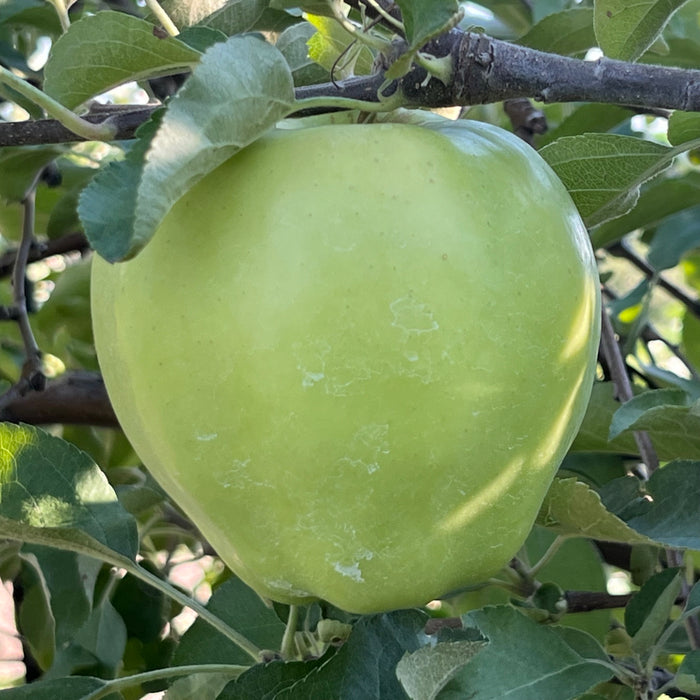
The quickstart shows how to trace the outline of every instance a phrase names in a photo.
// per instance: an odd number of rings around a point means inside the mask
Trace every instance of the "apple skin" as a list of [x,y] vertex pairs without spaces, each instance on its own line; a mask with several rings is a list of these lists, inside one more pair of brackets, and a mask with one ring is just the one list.
[[537,153],[512,135],[484,123],[444,121],[429,128],[404,124],[332,125],[277,131],[259,140],[208,175],[176,204],[144,251],[132,261],[112,265],[95,258],[92,281],[92,311],[98,357],[118,419],[143,462],[236,574],[262,595],[285,603],[307,603],[318,597],[352,613],[368,613],[418,605],[489,577],[509,561],[525,540],[555,472],[580,424],[592,387],[599,334],[598,275],[586,231],[564,187]]

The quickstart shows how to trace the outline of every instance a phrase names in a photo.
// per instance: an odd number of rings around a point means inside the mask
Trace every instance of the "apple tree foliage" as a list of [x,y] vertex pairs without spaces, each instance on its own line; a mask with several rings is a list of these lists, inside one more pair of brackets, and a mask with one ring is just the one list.
[[[700,698],[700,71],[700,1],[544,0],[484,0],[459,6],[452,0],[307,0],[181,0],[134,2],[130,0],[0,0],[0,433],[0,579],[5,583],[0,628],[10,650],[0,662],[6,699],[84,700],[101,698],[302,699],[646,700],[661,697]],[[88,260],[91,248],[112,261],[138,254],[174,202],[198,180],[282,119],[306,116],[321,121],[381,117],[382,110],[447,108],[453,117],[484,120],[514,131],[538,150],[565,183],[587,225],[598,258],[605,309],[598,373],[585,421],[552,485],[527,543],[507,568],[480,586],[422,608],[355,617],[322,602],[302,608],[266,603],[235,578],[142,467],[116,424],[97,372],[90,322]],[[104,105],[94,99],[126,84],[130,89],[110,93],[118,104]]]

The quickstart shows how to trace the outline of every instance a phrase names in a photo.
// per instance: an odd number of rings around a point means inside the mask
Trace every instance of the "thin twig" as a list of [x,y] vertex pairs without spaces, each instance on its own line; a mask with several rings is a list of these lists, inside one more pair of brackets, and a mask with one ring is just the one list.
[[[89,243],[82,232],[72,232],[43,243],[34,242],[30,247],[27,259],[27,263],[37,262],[55,255],[60,255],[73,252],[84,253],[89,249]],[[18,250],[10,250],[0,256],[0,279],[12,274],[17,256]]]
[[[604,308],[602,314],[601,341],[601,349],[608,366],[615,387],[618,400],[623,404],[633,398],[633,393],[625,362],[616,339],[613,327],[607,312]],[[649,437],[645,431],[634,431],[634,437],[640,455],[650,475],[658,468],[659,462],[658,457]]]
[[700,318],[700,302],[696,299],[692,298],[676,285],[670,282],[666,279],[646,261],[642,258],[632,249],[628,243],[621,241],[612,245],[607,248],[608,252],[617,257],[623,258],[632,264],[650,279],[655,279],[657,285],[663,289],[689,309],[694,316]]
[[23,208],[23,231],[15,262],[12,276],[13,290],[13,298],[17,322],[24,346],[25,358],[22,374],[20,393],[30,390],[40,390],[44,388],[45,380],[43,373],[41,352],[35,338],[29,322],[25,287],[27,263],[30,249],[34,240],[36,185],[36,180],[29,189],[22,202]]

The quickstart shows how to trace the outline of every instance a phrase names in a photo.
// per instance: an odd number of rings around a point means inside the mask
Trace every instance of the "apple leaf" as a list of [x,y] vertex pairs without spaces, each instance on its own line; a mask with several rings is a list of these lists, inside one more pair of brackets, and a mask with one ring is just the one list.
[[696,695],[700,694],[700,650],[696,649],[686,653],[677,671],[674,684],[682,692]]
[[9,203],[21,202],[40,171],[62,153],[63,149],[56,146],[25,147],[5,147],[0,150],[0,200]]
[[670,117],[668,123],[668,138],[671,144],[678,145],[700,138],[700,113],[694,112],[689,112],[675,111]]
[[682,583],[682,577],[678,569],[666,569],[647,580],[638,593],[633,597],[625,608],[624,619],[627,632],[631,637],[631,646],[634,652],[642,655],[649,651],[665,628],[675,601],[681,589]]
[[660,271],[672,268],[679,264],[686,253],[700,247],[700,206],[694,206],[669,217],[659,225],[655,232],[647,254],[648,261],[655,270]]
[[89,700],[98,691],[102,689],[107,685],[108,681],[90,677],[65,677],[56,679],[35,681],[27,685],[3,690],[3,700]]
[[700,520],[700,461],[686,461],[681,460],[671,462],[654,472],[646,484],[646,491],[650,500],[645,500],[645,511],[627,520],[627,524],[643,535],[665,545],[682,548],[700,549],[700,529],[697,524]]
[[100,558],[100,552],[118,553],[129,560],[134,559],[138,550],[138,538],[135,520],[122,508],[106,478],[89,456],[69,443],[33,427],[0,424],[0,443],[4,446],[0,456],[0,537],[77,551]]
[[[55,43],[45,68],[45,92],[71,109],[101,93],[127,82],[188,70],[198,63],[203,54],[173,37],[159,38],[154,35],[154,25],[136,17],[121,12],[103,11],[93,15],[88,15],[73,24]],[[75,56],[81,56],[77,62]]]
[[147,144],[147,137],[129,152],[125,160],[111,165],[98,174],[82,194],[79,205],[79,213],[92,247],[111,263],[135,255],[151,238],[163,218],[181,196],[205,175],[257,138],[293,109],[294,95],[291,72],[282,54],[275,48],[255,35],[233,37],[208,49],[186,83],[171,100],[156,133]]
[[700,614],[700,582],[697,582],[692,588],[690,592],[686,601],[685,612],[689,613],[694,610]]
[[456,0],[396,0],[401,12],[406,34],[406,38],[409,44],[409,49],[418,49],[431,38],[438,35],[453,26],[458,19],[457,15],[459,6]]
[[[207,606],[210,611],[259,647],[265,649],[275,649],[279,648],[285,627],[273,609],[264,603],[256,593],[235,577],[228,580],[216,589]],[[184,634],[175,654],[174,665],[181,665],[207,663],[240,664],[249,664],[251,658],[237,646],[212,629],[205,621],[198,619]]]
[[568,189],[587,226],[591,227],[621,215],[632,209],[638,198],[640,185],[660,173],[670,165],[677,152],[664,145],[638,138],[613,134],[589,134],[561,138],[543,147],[539,152],[551,166]]
[[332,649],[319,659],[308,662],[289,663],[277,662],[252,667],[224,689],[218,700],[260,700],[265,697],[280,700],[308,700],[312,698],[335,698],[339,700],[354,700],[358,698],[406,698],[396,676],[396,665],[405,653],[417,650],[425,641],[424,628],[427,618],[423,612],[416,610],[400,610],[392,613],[362,616],[355,625],[347,641],[338,650]]
[[170,685],[167,691],[167,700],[192,700],[194,697],[197,700],[217,700],[223,689],[231,680],[231,675],[223,673],[219,674],[211,673],[191,673],[190,675],[180,678]]
[[595,35],[593,29],[593,9],[580,7],[566,10],[548,15],[542,19],[523,36],[518,39],[519,44],[543,51],[565,55],[574,55],[584,53],[596,44]]
[[696,205],[700,196],[700,180],[694,172],[683,177],[677,178],[666,178],[651,182],[641,190],[640,196],[636,206],[630,212],[619,218],[605,223],[592,231],[591,236],[594,247],[602,247],[621,239],[625,234],[640,228],[655,226],[664,219],[675,213]]
[[279,37],[275,45],[280,50],[290,67],[293,77],[295,86],[307,85],[319,82],[327,82],[330,78],[330,72],[310,57],[310,49],[309,42],[316,32],[311,22],[300,22],[285,30]]
[[689,398],[686,392],[678,389],[661,389],[652,391],[647,391],[633,398],[621,405],[615,413],[610,426],[609,439],[612,440],[624,431],[629,429],[648,411],[659,407],[676,406],[687,407]]
[[333,19],[317,15],[307,15],[308,22],[317,30],[308,40],[308,56],[317,64],[333,75],[334,79],[344,79],[353,75],[371,74],[374,58],[369,49],[353,40],[352,36]]
[[449,681],[466,663],[487,644],[483,641],[474,641],[461,640],[441,643],[434,646],[423,647],[412,653],[404,655],[398,664],[396,670],[397,676],[408,696],[413,700],[434,700]]
[[585,537],[607,541],[631,543],[650,543],[651,540],[628,526],[623,520],[612,513],[604,506],[598,493],[585,484],[573,478],[555,479],[551,485],[538,514],[537,523],[563,535]]
[[606,653],[593,637],[578,630],[541,625],[530,619],[510,606],[496,606],[474,611],[464,617],[464,626],[475,626],[488,641],[487,645],[467,662],[444,688],[445,698],[470,698],[474,700],[540,700],[545,697],[560,700],[572,700],[599,683],[610,678],[611,674]]
[[565,136],[573,136],[585,132],[591,133],[596,132],[607,132],[630,119],[630,111],[616,105],[596,103],[588,103],[576,107],[573,112],[560,123],[538,139],[538,143],[543,146]]
[[661,389],[643,393],[622,405],[614,415],[610,429],[610,438],[613,439],[625,431],[647,430],[653,437],[657,435],[662,436],[664,441],[675,445],[674,457],[681,459],[700,459],[700,403],[691,403],[687,393],[678,389]]
[[631,3],[626,0],[596,0],[594,5],[595,17],[595,30],[599,45],[607,57],[633,62],[652,46],[670,17],[686,0],[641,0]]

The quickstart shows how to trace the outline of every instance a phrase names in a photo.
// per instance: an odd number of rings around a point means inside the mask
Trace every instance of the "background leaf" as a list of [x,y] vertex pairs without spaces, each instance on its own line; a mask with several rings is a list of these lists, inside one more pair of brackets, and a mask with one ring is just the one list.
[[[90,98],[126,82],[179,72],[194,67],[201,57],[201,53],[173,37],[159,38],[154,35],[154,27],[151,23],[124,13],[103,11],[73,23],[68,31],[60,37],[53,47],[45,69],[45,92],[69,108],[75,108]],[[76,55],[80,55],[81,61],[73,60]]]
[[655,41],[672,13],[686,1],[684,0],[638,0],[633,3],[622,0],[595,0],[595,30],[599,45],[607,57],[629,61],[633,61],[640,57]]

